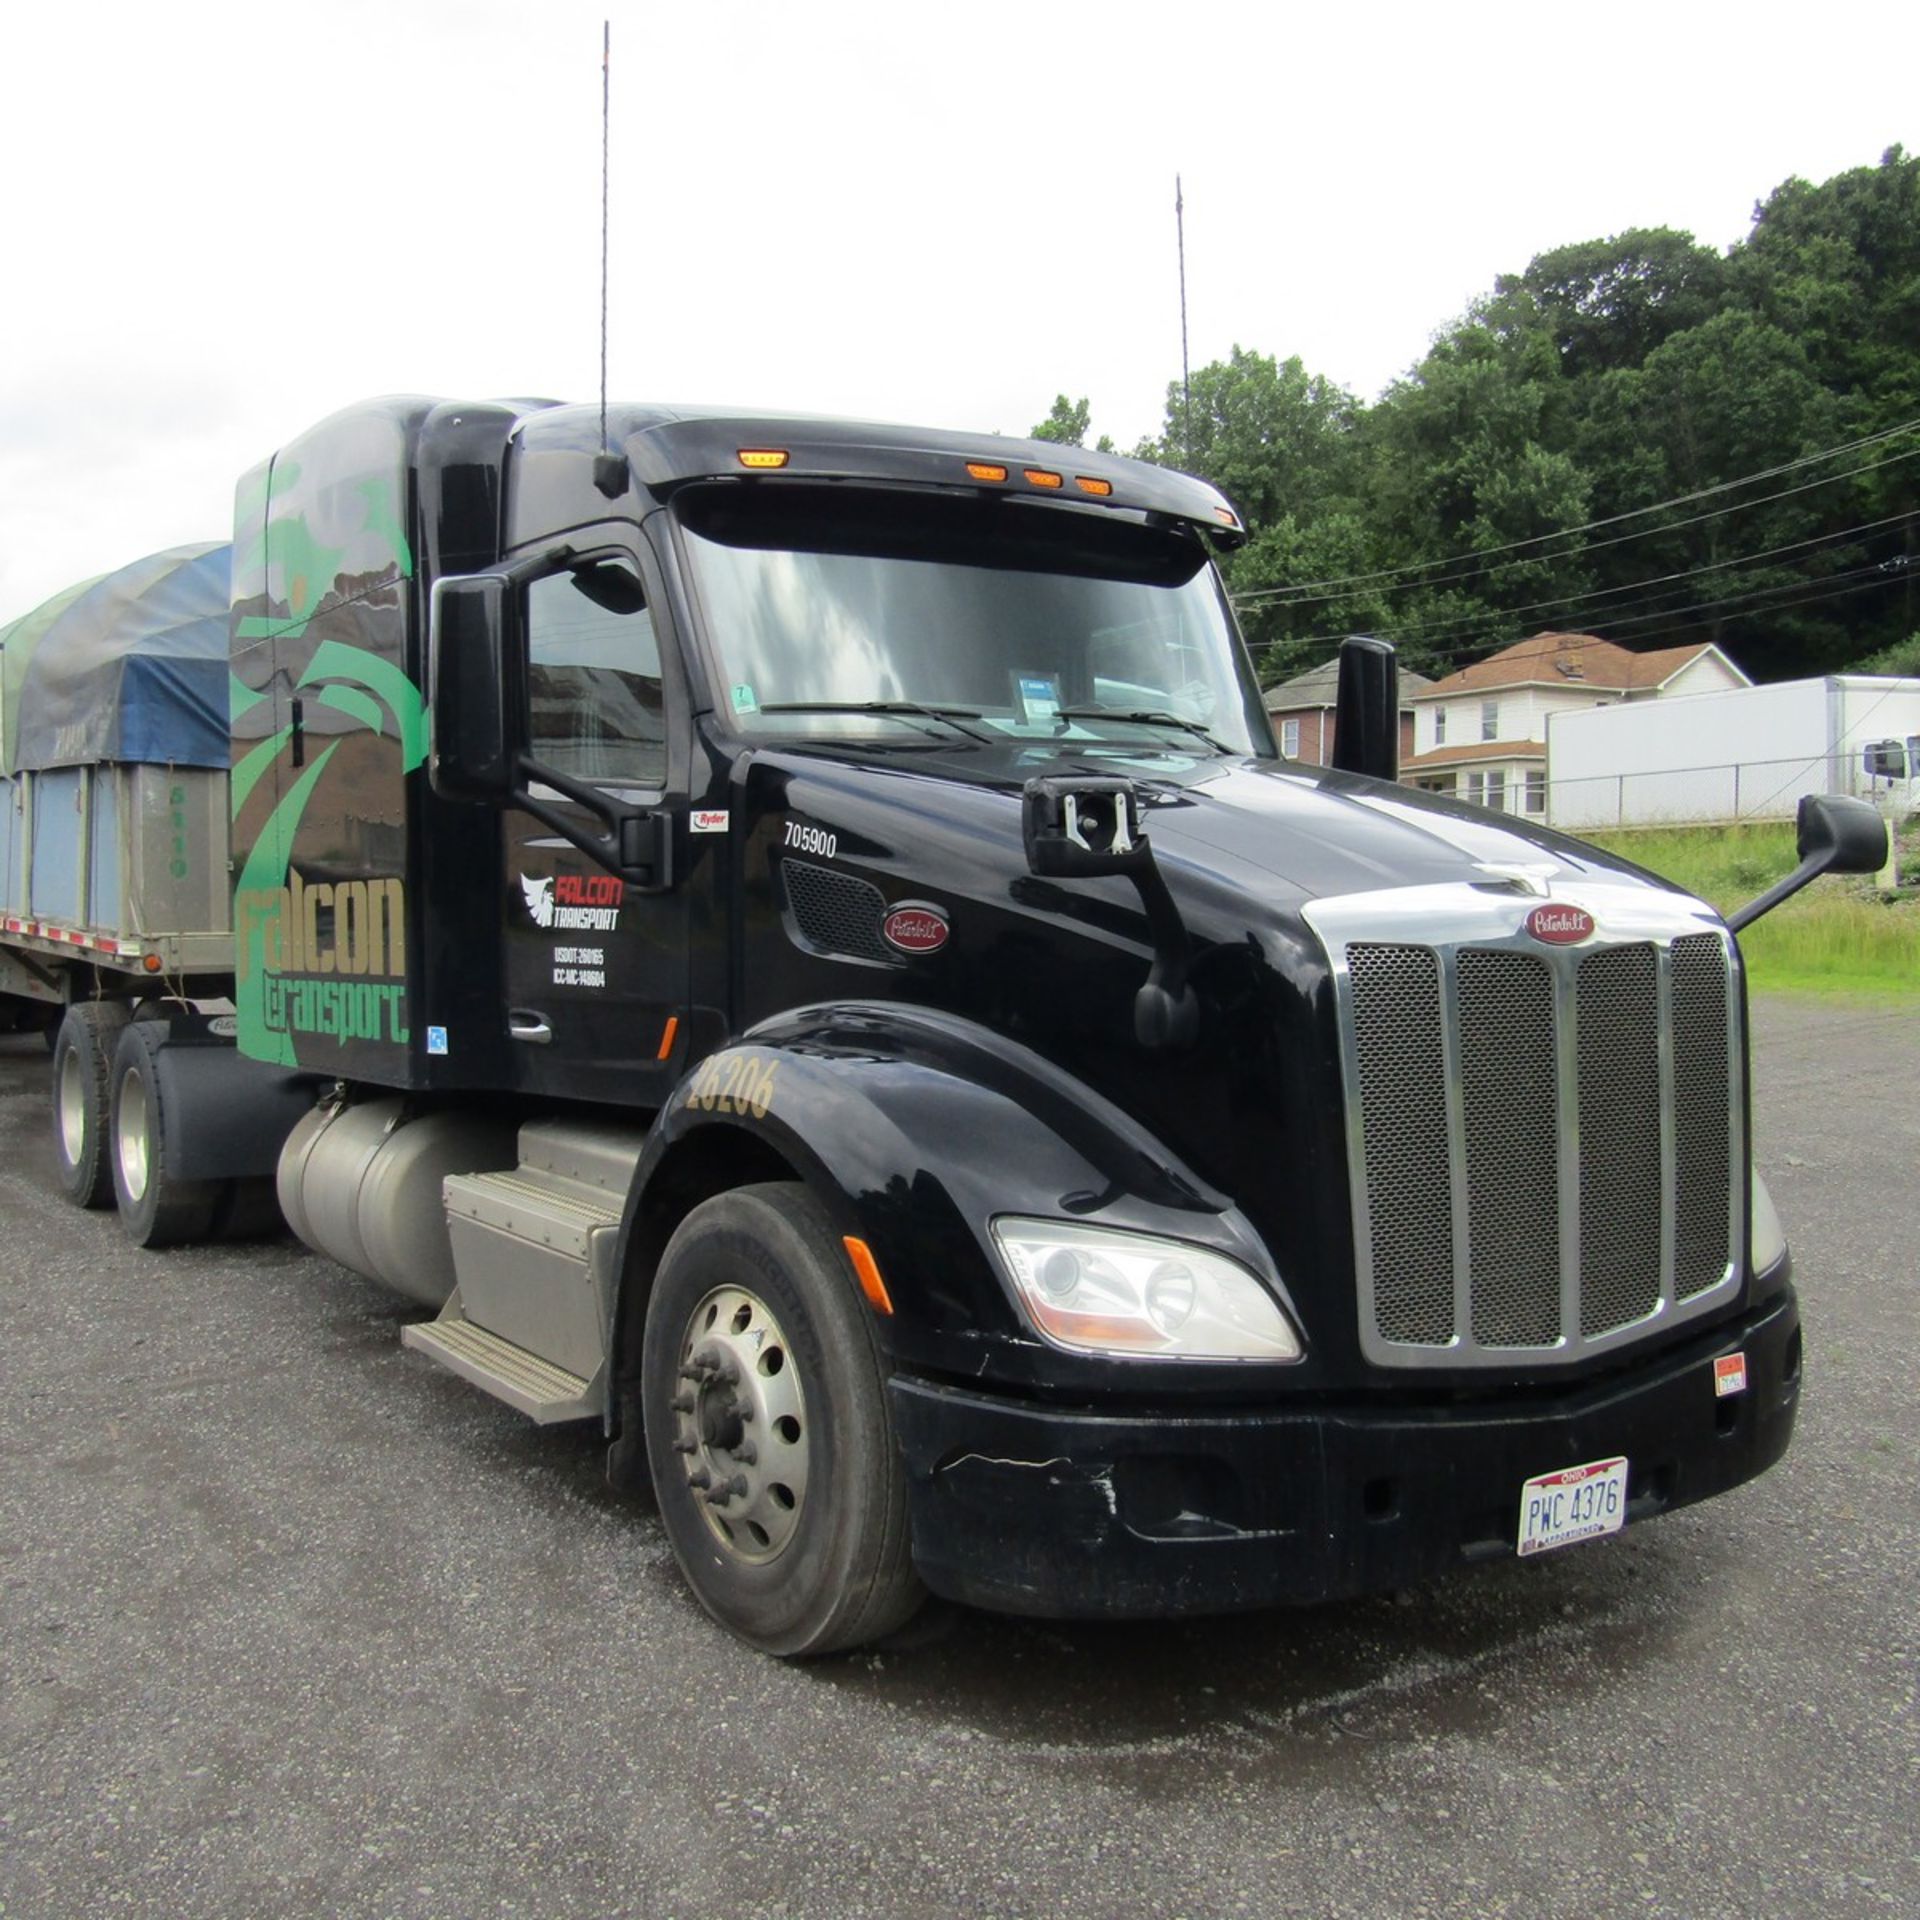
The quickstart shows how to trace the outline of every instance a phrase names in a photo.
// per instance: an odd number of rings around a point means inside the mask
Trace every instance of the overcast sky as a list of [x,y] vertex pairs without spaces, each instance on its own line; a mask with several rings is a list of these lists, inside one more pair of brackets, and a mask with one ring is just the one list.
[[[1792,174],[1816,180],[1920,141],[1920,34],[1910,0],[1787,8],[1621,3],[1592,7],[1206,5],[701,0],[613,7],[611,388],[626,399],[719,401],[1025,433],[1066,390],[1123,446],[1156,429],[1181,353],[1173,198],[1184,177],[1191,362],[1197,367],[1239,344],[1305,364],[1372,399],[1473,296],[1544,249],[1641,225],[1675,225],[1721,247],[1745,233],[1755,201]],[[374,392],[594,397],[599,377],[600,26],[607,4],[251,1],[7,6],[0,27],[0,622],[74,581],[180,540],[226,537],[236,475],[316,418]]]

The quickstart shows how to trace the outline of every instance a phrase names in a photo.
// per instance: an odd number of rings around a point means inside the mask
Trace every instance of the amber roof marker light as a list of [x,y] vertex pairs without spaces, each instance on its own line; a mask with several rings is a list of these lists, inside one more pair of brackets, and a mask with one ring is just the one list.
[[777,470],[788,466],[790,453],[785,450],[759,448],[738,450],[737,457],[742,466],[751,470]]
[[1049,470],[1028,468],[1023,470],[1025,480],[1030,484],[1044,489],[1060,489],[1063,485],[1063,476]]
[[1002,464],[980,461],[967,461],[966,470],[973,479],[984,482],[999,483],[1005,482],[1008,477],[1008,469]]
[[1113,487],[1111,482],[1089,476],[1079,475],[1075,477],[1077,487],[1083,492],[1094,497],[1104,498],[1112,496]]

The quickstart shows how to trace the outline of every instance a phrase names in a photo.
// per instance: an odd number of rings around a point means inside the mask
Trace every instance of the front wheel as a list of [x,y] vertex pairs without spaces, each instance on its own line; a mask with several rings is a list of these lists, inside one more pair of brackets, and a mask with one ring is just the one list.
[[801,1185],[769,1184],[718,1195],[691,1211],[667,1245],[648,1307],[642,1366],[643,1419],[651,1474],[668,1537],[695,1595],[718,1621],[762,1651],[796,1658],[860,1645],[903,1625],[924,1598],[910,1561],[904,1471],[887,1412],[883,1368],[875,1332],[824,1206]]
[[144,1020],[127,1025],[120,1037],[112,1069],[111,1154],[113,1187],[123,1229],[137,1246],[157,1248],[205,1239],[222,1195],[222,1183],[181,1180],[175,1173],[181,1146],[164,1104],[156,1060],[169,1034],[164,1021]]

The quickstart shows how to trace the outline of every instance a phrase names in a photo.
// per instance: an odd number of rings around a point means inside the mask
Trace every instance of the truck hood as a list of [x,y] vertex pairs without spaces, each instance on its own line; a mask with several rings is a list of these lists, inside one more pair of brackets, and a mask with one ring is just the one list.
[[[858,860],[864,846],[888,865],[890,855],[977,897],[1000,893],[1025,874],[1020,790],[1033,774],[1131,777],[1141,795],[1143,826],[1176,897],[1206,895],[1216,912],[1235,894],[1257,903],[1254,917],[1291,916],[1312,900],[1411,887],[1517,878],[1542,891],[1562,880],[1667,890],[1653,875],[1564,836],[1411,789],[1326,769],[1248,758],[1086,756],[1082,761],[994,748],[857,761],[800,751],[756,755],[756,764],[784,779],[788,813],[849,836],[845,851]],[[1101,889],[1124,882],[1083,883]]]

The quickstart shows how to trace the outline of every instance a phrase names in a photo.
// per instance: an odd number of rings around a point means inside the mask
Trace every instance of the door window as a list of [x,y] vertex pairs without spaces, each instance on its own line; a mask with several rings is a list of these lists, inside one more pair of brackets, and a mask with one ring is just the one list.
[[630,568],[614,561],[538,580],[528,590],[530,749],[534,759],[577,779],[659,789],[666,776],[665,735],[658,644],[641,583]]

